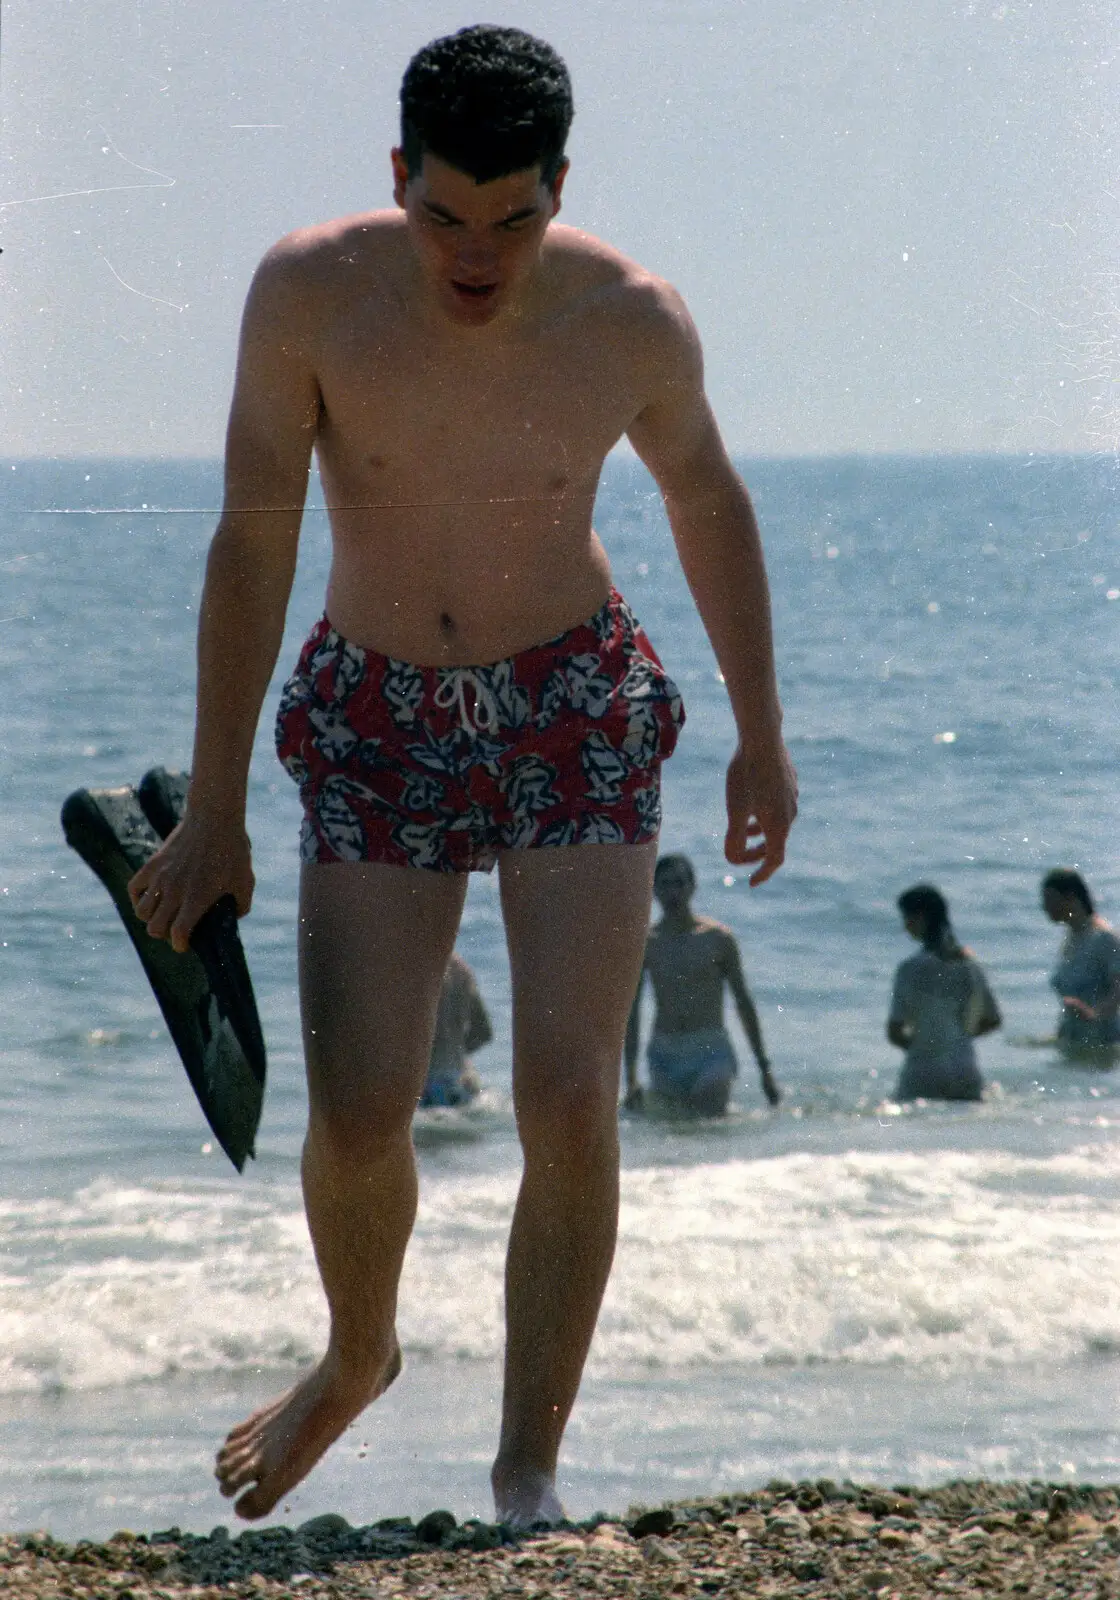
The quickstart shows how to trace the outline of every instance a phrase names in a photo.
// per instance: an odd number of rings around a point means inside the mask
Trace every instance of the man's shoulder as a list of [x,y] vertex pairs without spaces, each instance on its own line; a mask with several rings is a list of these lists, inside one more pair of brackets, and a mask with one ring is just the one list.
[[609,243],[573,227],[554,223],[548,234],[547,254],[560,300],[595,308],[644,332],[669,334],[685,326],[691,329],[691,321],[682,296],[672,284],[630,258]]
[[682,938],[709,937],[712,941],[737,947],[736,937],[729,927],[704,914],[693,912],[693,926],[680,934],[665,928],[664,923],[660,921],[652,926],[647,937],[650,942],[659,940],[667,942]]
[[387,210],[358,213],[294,229],[271,246],[258,267],[257,278],[271,284],[296,287],[322,286],[340,275],[352,279],[355,268],[376,272],[378,268],[389,269],[399,256],[404,240],[404,224],[401,212]]
[[1095,922],[1089,942],[1089,946],[1099,958],[1111,967],[1120,964],[1120,939],[1115,930],[1101,917]]

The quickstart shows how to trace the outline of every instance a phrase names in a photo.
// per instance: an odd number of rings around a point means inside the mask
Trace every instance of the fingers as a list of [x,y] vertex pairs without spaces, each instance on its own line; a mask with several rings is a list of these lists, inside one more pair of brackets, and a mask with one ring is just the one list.
[[185,953],[189,948],[191,934],[205,907],[197,910],[191,908],[188,900],[181,900],[172,891],[164,893],[157,884],[141,900],[137,907],[137,914],[145,923],[150,937],[168,941],[177,953]]
[[148,861],[145,865],[136,872],[127,884],[127,890],[134,909],[137,908],[138,900],[147,888],[151,877],[152,861]]
[[761,865],[748,879],[750,886],[755,887],[768,880],[784,864],[787,831],[783,830],[780,834],[769,835],[766,840]]
[[190,937],[197,922],[207,907],[193,904],[189,896],[180,896],[164,876],[156,877],[156,856],[128,883],[128,891],[136,916],[145,926],[150,937],[168,941],[177,953],[184,953],[189,949]]
[[128,883],[127,888],[134,912],[152,937],[165,938],[177,908],[167,895],[162,884],[155,875],[158,869],[156,865],[157,858],[153,857]]
[[246,838],[241,856],[235,849],[222,848],[225,841],[183,834],[181,825],[128,883],[128,892],[136,915],[152,938],[166,940],[178,954],[186,953],[198,921],[225,893],[232,893],[239,915],[246,915],[251,907],[255,884]]
[[757,867],[748,879],[752,888],[766,882],[784,863],[787,839],[797,812],[797,785],[796,774],[784,750],[780,751],[777,763],[756,764],[748,759],[740,747],[728,768],[726,787],[728,826],[724,848],[726,859],[733,864]]
[[[733,820],[727,831],[724,849],[726,859],[733,865],[751,865],[757,862],[761,864],[748,880],[752,887],[763,883],[781,867],[785,859],[789,825],[768,829],[755,818],[748,825],[738,824]],[[762,841],[751,845],[748,840],[760,836]]]

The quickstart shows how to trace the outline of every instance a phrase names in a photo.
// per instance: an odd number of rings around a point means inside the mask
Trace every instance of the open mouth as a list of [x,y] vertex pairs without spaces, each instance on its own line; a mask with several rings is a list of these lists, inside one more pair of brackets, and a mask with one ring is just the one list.
[[473,284],[452,280],[452,286],[457,293],[464,298],[476,301],[484,301],[492,297],[497,291],[497,283]]

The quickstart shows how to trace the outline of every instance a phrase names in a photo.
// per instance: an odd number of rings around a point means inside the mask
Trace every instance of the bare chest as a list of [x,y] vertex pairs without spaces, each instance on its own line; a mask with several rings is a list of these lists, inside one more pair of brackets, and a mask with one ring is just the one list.
[[646,964],[655,987],[662,985],[691,987],[701,985],[721,985],[723,976],[718,933],[710,929],[690,933],[652,936],[647,946]]
[[429,487],[445,479],[465,492],[473,485],[485,494],[538,492],[551,495],[595,478],[603,460],[641,409],[642,397],[624,359],[596,343],[580,326],[544,332],[497,351],[449,350],[368,318],[340,319],[323,344],[318,373],[323,406],[319,440],[334,465],[390,494],[408,488],[421,464]]

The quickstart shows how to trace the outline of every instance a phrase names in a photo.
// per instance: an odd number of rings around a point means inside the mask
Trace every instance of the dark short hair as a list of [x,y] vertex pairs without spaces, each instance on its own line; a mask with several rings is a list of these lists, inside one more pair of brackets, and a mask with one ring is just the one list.
[[694,888],[696,880],[694,868],[689,858],[682,854],[665,854],[658,859],[655,868],[654,879],[655,885],[666,869],[675,869],[683,871]]
[[934,939],[949,925],[949,907],[944,897],[934,886],[919,884],[908,889],[898,896],[897,905],[903,917],[917,916],[923,920],[926,941]]
[[1088,915],[1093,915],[1095,908],[1090,892],[1082,876],[1075,869],[1057,868],[1047,872],[1042,881],[1042,891],[1050,889],[1064,897],[1072,897],[1078,899]]
[[483,184],[539,164],[543,181],[552,188],[560,169],[573,113],[571,83],[564,61],[550,45],[516,28],[476,25],[430,42],[411,58],[401,85],[401,143],[410,178],[418,174],[427,151]]

